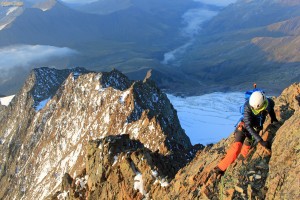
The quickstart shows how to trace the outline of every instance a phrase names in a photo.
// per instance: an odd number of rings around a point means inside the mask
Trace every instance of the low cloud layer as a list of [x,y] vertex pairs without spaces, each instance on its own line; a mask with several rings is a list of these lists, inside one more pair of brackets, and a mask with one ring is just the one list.
[[232,3],[234,3],[238,1],[236,0],[194,0],[195,2],[199,2],[211,5],[222,6],[226,6]]
[[7,88],[21,80],[25,79],[27,75],[30,70],[36,67],[40,67],[45,66],[49,62],[56,60],[67,58],[73,55],[75,55],[78,53],[76,51],[66,47],[59,47],[40,45],[19,45],[15,46],[9,46],[1,48],[0,49],[0,93],[5,93],[10,90]]
[[0,70],[10,70],[15,67],[27,67],[34,63],[42,63],[49,60],[54,58],[68,56],[76,53],[77,52],[69,48],[65,47],[60,48],[60,47],[49,46],[37,45],[19,45],[17,46],[10,46],[2,48],[0,48],[0,55],[1,59],[0,62]]

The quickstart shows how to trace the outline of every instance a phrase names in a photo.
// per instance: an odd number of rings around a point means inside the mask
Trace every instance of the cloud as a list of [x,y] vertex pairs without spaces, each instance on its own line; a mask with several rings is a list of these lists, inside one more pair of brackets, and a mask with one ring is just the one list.
[[78,53],[76,51],[66,47],[59,47],[40,45],[15,45],[13,46],[8,46],[0,49],[0,93],[10,93],[10,94],[20,87],[27,76],[30,70],[36,67],[49,66],[49,63],[56,62],[60,60],[68,60],[69,57]]
[[43,63],[48,61],[54,58],[60,58],[71,55],[76,54],[76,51],[66,47],[42,46],[44,45],[19,45],[15,46],[10,46],[2,48],[0,48],[0,70],[10,70],[16,67],[31,67],[29,66],[35,63]]
[[213,17],[218,14],[218,12],[209,10],[204,8],[198,8],[194,9],[190,9],[182,15],[184,26],[181,31],[183,35],[190,39],[185,44],[178,47],[164,54],[164,59],[161,64],[171,64],[174,66],[180,66],[180,60],[177,59],[184,54],[186,52],[187,48],[193,44],[195,36],[197,35],[202,28],[202,24]]
[[232,3],[234,3],[238,0],[194,0],[195,2],[199,2],[211,5],[222,6],[226,6]]
[[[183,35],[189,39],[186,43],[164,54],[164,60],[160,63],[167,65],[180,66],[180,58],[193,43],[195,37],[203,27],[204,22],[209,20],[218,14],[218,12],[209,8],[209,6],[201,6],[200,8],[196,8],[187,10],[183,15],[182,17],[184,26],[181,31]],[[193,1],[198,2],[210,5],[221,6],[226,6],[232,3],[234,3],[238,0],[195,0]]]
[[180,55],[184,54],[187,48],[191,45],[193,41],[191,41],[171,51],[164,54],[164,61],[163,59],[162,64],[166,64],[166,65],[171,63],[176,66],[179,66],[180,65],[180,61],[177,61],[177,59]]
[[182,17],[183,17],[184,24],[186,24],[182,31],[184,35],[189,37],[193,37],[198,34],[199,30],[201,29],[201,25],[206,21],[210,19],[218,14],[218,12],[200,8],[201,9],[191,9],[186,12]]

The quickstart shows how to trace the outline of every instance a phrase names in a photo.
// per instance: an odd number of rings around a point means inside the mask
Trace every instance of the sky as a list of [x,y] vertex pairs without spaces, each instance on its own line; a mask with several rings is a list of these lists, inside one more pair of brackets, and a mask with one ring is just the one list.
[[[220,6],[226,6],[237,1],[238,0],[193,0],[196,1],[208,4]],[[80,4],[93,2],[98,0],[62,0],[63,2],[70,3],[80,3]]]
[[67,3],[72,3],[81,4],[90,3],[98,0],[60,0]]
[[194,0],[194,1],[203,3],[212,5],[221,6],[226,6],[232,3],[234,3],[238,0]]

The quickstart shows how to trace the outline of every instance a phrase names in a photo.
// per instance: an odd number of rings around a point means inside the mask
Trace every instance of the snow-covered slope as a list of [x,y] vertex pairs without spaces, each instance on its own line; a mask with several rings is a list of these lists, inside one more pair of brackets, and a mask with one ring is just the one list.
[[13,98],[14,98],[15,95],[10,95],[12,96],[8,96],[6,97],[0,98],[0,105],[3,105],[8,106]]
[[22,14],[24,10],[23,6],[4,6],[0,5],[0,31],[2,30],[11,24],[18,16]]
[[244,94],[236,92],[237,93],[213,93],[200,96],[181,98],[183,97],[176,97],[172,95],[168,95],[168,97],[174,106],[177,111],[180,122],[187,135],[190,137],[192,144],[196,144],[199,143],[204,144],[215,143],[219,141],[223,138],[227,138],[233,131],[237,122],[241,116],[239,110],[244,101]]

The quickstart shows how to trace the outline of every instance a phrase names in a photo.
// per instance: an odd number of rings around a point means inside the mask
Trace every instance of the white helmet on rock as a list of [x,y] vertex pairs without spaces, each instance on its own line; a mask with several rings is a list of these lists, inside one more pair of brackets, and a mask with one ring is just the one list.
[[264,103],[266,99],[266,97],[264,93],[260,91],[256,91],[252,93],[250,97],[249,102],[250,106],[254,109],[257,110],[263,107]]

